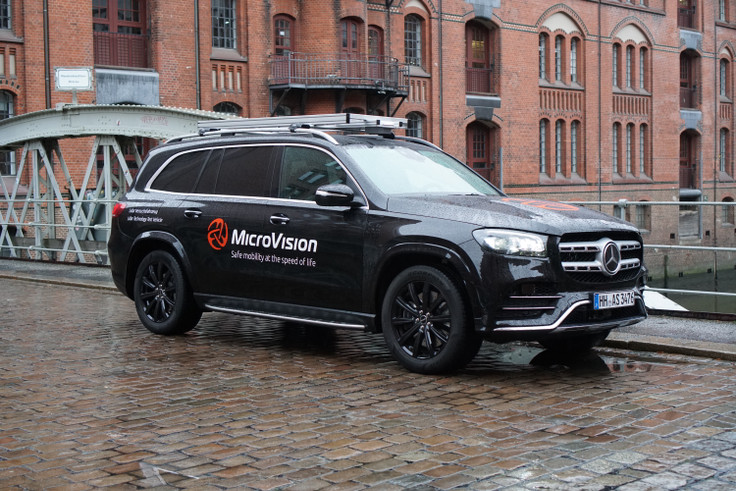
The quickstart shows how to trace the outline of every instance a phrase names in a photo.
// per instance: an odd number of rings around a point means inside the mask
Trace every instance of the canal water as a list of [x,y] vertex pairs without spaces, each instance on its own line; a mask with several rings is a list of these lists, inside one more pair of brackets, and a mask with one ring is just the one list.
[[[711,273],[699,273],[670,276],[666,278],[653,278],[648,281],[648,286],[655,288],[665,288],[685,290],[693,290],[709,292],[723,292],[736,293],[736,269],[718,270],[718,275]],[[736,314],[736,297],[728,297],[712,295],[671,293],[660,292],[686,309],[692,311],[702,312],[731,313]]]

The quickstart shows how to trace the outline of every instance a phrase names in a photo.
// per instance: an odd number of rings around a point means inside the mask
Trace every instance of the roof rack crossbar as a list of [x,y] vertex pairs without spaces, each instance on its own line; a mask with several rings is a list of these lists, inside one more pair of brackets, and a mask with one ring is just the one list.
[[197,124],[200,136],[216,133],[293,132],[300,130],[337,131],[348,131],[390,134],[395,130],[407,127],[407,119],[392,117],[346,113],[332,114],[255,118],[247,118],[213,121],[202,121]]

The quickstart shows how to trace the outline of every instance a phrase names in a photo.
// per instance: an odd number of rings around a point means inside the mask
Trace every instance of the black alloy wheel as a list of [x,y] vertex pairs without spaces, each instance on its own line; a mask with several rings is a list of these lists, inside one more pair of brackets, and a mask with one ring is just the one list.
[[433,267],[417,266],[403,271],[391,283],[385,294],[382,311],[382,323],[384,336],[390,350],[396,359],[409,370],[420,373],[445,373],[461,368],[476,355],[483,339],[473,330],[465,300],[456,282],[443,272]]
[[134,298],[137,312],[140,319],[147,329],[156,334],[171,335],[182,334],[194,328],[201,317],[202,312],[195,304],[190,287],[177,260],[170,253],[163,251],[153,251],[143,258],[138,267],[134,282]]

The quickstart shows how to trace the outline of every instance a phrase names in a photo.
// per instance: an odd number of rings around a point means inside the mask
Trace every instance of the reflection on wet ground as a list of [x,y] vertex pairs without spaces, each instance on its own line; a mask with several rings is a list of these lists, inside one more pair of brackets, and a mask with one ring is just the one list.
[[425,376],[407,372],[390,357],[381,336],[207,313],[198,328],[184,336],[166,337],[149,334],[136,319],[131,301],[113,294],[4,280],[0,307],[0,489],[144,488],[261,489],[364,489],[503,489],[728,489],[736,487],[736,365],[713,360],[602,349],[576,358],[560,357],[533,344],[486,344],[466,369],[451,375]]

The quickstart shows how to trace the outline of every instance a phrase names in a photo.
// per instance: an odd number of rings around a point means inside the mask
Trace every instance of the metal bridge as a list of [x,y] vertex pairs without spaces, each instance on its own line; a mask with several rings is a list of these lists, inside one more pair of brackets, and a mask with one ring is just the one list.
[[[131,167],[138,167],[142,162],[140,151],[134,142],[137,137],[164,140],[183,135],[197,133],[197,121],[223,119],[228,115],[204,111],[156,106],[112,105],[60,105],[56,108],[26,114],[0,121],[0,150],[22,150],[13,176],[0,177],[0,256],[105,264],[107,260],[107,248],[113,203],[128,189],[132,181]],[[84,164],[85,148],[88,148],[85,171],[81,183],[74,182],[73,176],[79,176]],[[71,138],[79,139],[72,146],[60,142]],[[67,159],[62,152],[62,146],[67,152]],[[59,184],[64,181],[66,190]]]

